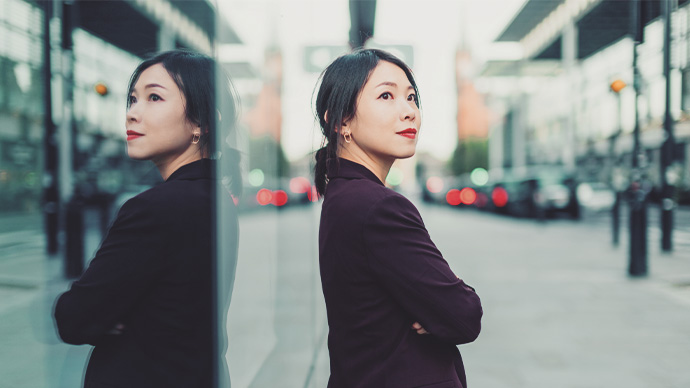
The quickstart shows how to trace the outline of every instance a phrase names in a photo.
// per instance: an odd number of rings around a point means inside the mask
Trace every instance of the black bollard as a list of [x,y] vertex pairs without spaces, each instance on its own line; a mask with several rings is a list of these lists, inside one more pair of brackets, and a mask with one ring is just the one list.
[[84,267],[84,233],[83,204],[81,200],[73,198],[67,203],[66,216],[66,245],[65,268],[65,274],[66,278],[71,279],[78,278],[83,273]]
[[615,191],[615,199],[613,204],[611,213],[612,215],[612,242],[614,246],[619,246],[620,224],[620,199],[621,195],[619,191]]
[[631,192],[630,227],[630,255],[628,272],[630,276],[647,276],[647,213],[646,194],[640,185],[636,183]]

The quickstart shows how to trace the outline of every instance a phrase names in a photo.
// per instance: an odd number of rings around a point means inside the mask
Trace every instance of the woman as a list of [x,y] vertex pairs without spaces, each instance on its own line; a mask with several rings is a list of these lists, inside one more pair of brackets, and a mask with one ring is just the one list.
[[319,235],[320,270],[328,317],[331,374],[328,387],[332,388],[347,387],[467,387],[464,368],[456,345],[474,341],[479,334],[482,309],[477,294],[453,273],[431,240],[416,208],[405,197],[385,187],[383,183],[394,161],[414,155],[421,121],[416,83],[409,68],[397,58],[381,50],[364,49],[339,57],[324,71],[316,102],[317,115],[327,144],[316,154],[315,183],[319,194],[324,196]]
[[[130,79],[126,119],[127,152],[132,159],[153,161],[165,182],[132,198],[123,205],[102,244],[84,274],[57,301],[54,313],[59,334],[66,343],[94,345],[84,380],[84,387],[211,387],[217,358],[224,353],[226,343],[215,336],[217,305],[214,288],[213,236],[215,219],[213,215],[215,161],[210,160],[212,138],[216,136],[216,119],[228,124],[235,113],[231,103],[223,116],[215,106],[215,64],[211,58],[197,53],[176,50],[162,53],[141,63]],[[221,93],[229,94],[229,82],[219,82]],[[236,225],[236,213],[224,214],[232,225]],[[237,228],[226,237],[237,243]]]

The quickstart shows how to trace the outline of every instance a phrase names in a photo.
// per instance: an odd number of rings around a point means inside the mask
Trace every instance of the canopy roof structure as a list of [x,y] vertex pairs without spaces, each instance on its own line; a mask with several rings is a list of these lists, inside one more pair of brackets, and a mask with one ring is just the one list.
[[73,3],[76,7],[74,14],[76,26],[124,50],[140,57],[158,50],[158,36],[161,28],[170,28],[175,37],[175,45],[179,48],[189,48],[208,53],[214,43],[241,43],[238,35],[222,17],[217,17],[215,8],[206,0],[160,0],[156,1],[98,0],[78,0]]
[[503,31],[496,39],[497,42],[517,42],[521,40],[541,21],[543,20],[566,0],[558,0],[540,1],[528,0]]
[[[528,0],[495,41],[500,42],[522,42],[527,48],[527,59],[561,59],[562,31],[569,18],[575,18],[578,33],[577,59],[584,59],[626,36],[633,33],[631,26],[631,1],[608,0]],[[661,2],[657,0],[640,0],[640,18],[643,26],[661,16]],[[679,6],[686,3],[690,0],[678,0]]]

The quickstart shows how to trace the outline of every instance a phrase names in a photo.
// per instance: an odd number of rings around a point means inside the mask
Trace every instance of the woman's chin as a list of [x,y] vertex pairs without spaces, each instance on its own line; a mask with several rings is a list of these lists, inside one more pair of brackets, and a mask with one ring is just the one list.
[[416,149],[414,148],[410,150],[405,152],[400,153],[400,155],[395,158],[399,159],[406,159],[411,157],[415,155]]
[[131,159],[136,160],[149,160],[150,158],[145,155],[144,155],[133,150],[128,149],[128,155]]

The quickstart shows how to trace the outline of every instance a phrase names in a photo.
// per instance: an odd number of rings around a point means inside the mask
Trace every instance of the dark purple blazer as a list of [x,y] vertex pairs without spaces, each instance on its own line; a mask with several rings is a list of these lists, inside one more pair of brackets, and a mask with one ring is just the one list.
[[[84,383],[87,388],[111,387],[134,388],[154,387],[207,388],[211,386],[214,347],[219,346],[222,352],[228,347],[223,339],[214,339],[212,271],[213,246],[212,181],[213,161],[202,159],[179,168],[163,183],[132,198],[123,205],[102,244],[84,274],[57,301],[54,314],[59,336],[69,344],[90,344],[95,346],[89,360]],[[118,322],[126,326],[121,334],[115,335],[109,333]],[[237,240],[237,230],[223,238]]]
[[[482,311],[480,300],[475,291],[456,276],[433,243],[415,206],[403,196],[385,187],[372,172],[362,165],[341,158],[328,164],[328,183],[322,209],[319,236],[320,271],[330,330],[328,341],[331,371],[328,388],[344,388],[467,387],[463,363],[456,345],[474,341],[479,334]],[[430,334],[422,336],[410,327],[418,321]]]

